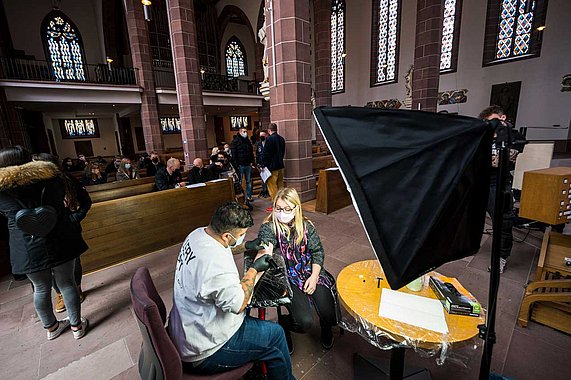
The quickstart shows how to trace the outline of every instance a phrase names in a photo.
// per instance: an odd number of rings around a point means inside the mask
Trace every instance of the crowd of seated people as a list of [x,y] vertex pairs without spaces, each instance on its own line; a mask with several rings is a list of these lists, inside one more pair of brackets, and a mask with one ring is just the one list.
[[97,185],[107,183],[107,173],[101,171],[101,165],[96,162],[88,164],[86,168],[81,182],[86,186]]
[[135,179],[139,179],[140,177],[137,168],[133,166],[129,158],[123,158],[120,163],[119,167],[116,174],[116,181],[121,181]]

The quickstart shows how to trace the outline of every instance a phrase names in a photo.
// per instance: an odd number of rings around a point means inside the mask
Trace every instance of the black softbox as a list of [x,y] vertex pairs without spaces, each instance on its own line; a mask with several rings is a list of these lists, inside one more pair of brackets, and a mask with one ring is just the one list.
[[375,253],[380,262],[391,288],[398,289],[425,273],[447,262],[475,254],[480,246],[489,191],[492,131],[487,122],[468,117],[407,110],[386,110],[352,107],[326,107],[313,110],[316,120],[342,174]]

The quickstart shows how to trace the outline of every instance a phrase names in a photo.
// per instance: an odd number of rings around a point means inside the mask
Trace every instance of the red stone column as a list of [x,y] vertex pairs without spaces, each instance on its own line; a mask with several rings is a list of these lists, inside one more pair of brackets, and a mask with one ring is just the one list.
[[[332,106],[331,79],[331,0],[314,0],[314,33],[315,45],[314,49],[315,55],[315,79],[314,88],[315,106]],[[324,139],[318,127],[316,129],[316,140],[323,143]]]
[[206,130],[199,63],[194,9],[192,0],[168,0],[167,4],[169,19],[176,85],[183,144],[186,165],[188,169],[196,157],[204,158],[208,156]]
[[[300,194],[302,201],[313,199],[316,193],[315,180],[312,171],[311,126],[312,110],[311,99],[309,15],[309,0],[272,0],[274,10],[270,10],[269,0],[266,0],[266,14],[269,54],[270,100],[270,120],[278,125],[278,133],[286,139],[285,180],[286,186],[294,187]],[[275,35],[272,40],[271,12],[273,12],[274,27]]]
[[154,151],[159,152],[165,151],[160,126],[157,96],[156,96],[151,53],[146,22],[144,19],[143,6],[139,0],[124,0],[125,5],[126,19],[129,37],[133,65],[138,71],[138,84],[144,90],[141,94],[141,119],[145,142],[146,152]]
[[442,0],[419,0],[417,3],[417,16],[415,46],[412,103],[412,109],[417,110],[420,104],[420,110],[436,112],[440,70],[439,66],[440,58],[441,31],[442,23]]

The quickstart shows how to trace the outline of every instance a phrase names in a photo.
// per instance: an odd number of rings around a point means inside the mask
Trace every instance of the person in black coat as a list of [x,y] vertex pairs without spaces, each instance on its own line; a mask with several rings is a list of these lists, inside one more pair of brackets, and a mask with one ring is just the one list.
[[[267,133],[264,129],[259,132],[259,140],[255,143],[256,159],[256,163],[258,166],[258,168],[261,172],[261,164],[262,160],[267,137]],[[259,197],[265,198],[269,196],[266,182],[262,181],[262,187],[260,192]]]
[[243,177],[245,177],[246,185],[246,197],[247,201],[252,201],[252,191],[251,176],[252,166],[254,163],[254,156],[252,143],[248,137],[246,126],[239,129],[239,134],[233,139],[231,147],[232,151],[231,157],[235,167],[237,168],[239,178],[238,182],[241,187]]
[[274,199],[278,190],[284,187],[283,180],[283,176],[285,148],[285,139],[277,133],[277,126],[275,123],[271,123],[268,129],[269,136],[266,140],[261,164],[260,165],[262,168],[267,167],[271,174],[267,181],[268,190],[272,199]]
[[189,172],[188,184],[203,183],[214,179],[214,175],[208,168],[204,167],[203,160],[200,158],[196,158],[193,162],[193,166]]
[[158,191],[162,190],[173,189],[177,187],[186,186],[187,183],[183,181],[182,176],[180,172],[180,161],[175,158],[170,158],[167,162],[166,166],[159,169],[155,175],[155,185]]
[[[88,324],[87,319],[81,317],[81,309],[78,290],[74,278],[74,260],[89,248],[81,236],[81,227],[71,216],[71,211],[65,206],[66,188],[59,169],[51,162],[30,162],[31,156],[23,147],[15,146],[0,150],[0,212],[7,218],[10,237],[10,256],[13,274],[26,274],[34,286],[34,306],[50,340],[59,336],[71,323],[74,337],[78,339],[84,336]],[[52,207],[57,216],[56,223],[46,236],[31,235],[20,229],[16,223],[16,214],[23,209],[33,209],[41,205]],[[68,313],[68,319],[58,321],[54,314],[51,298],[52,271],[61,290]]]
[[146,166],[147,170],[146,175],[149,176],[155,176],[158,170],[166,165],[163,164],[165,163],[160,162],[160,158],[156,153],[152,152],[150,156],[150,163]]

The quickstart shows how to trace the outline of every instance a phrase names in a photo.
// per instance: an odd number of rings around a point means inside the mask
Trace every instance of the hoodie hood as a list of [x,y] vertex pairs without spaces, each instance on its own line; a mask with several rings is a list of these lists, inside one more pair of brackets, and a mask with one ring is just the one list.
[[0,168],[0,191],[13,190],[17,188],[32,185],[36,183],[48,180],[59,176],[60,172],[56,165],[50,162],[39,161],[35,161],[20,165]]

